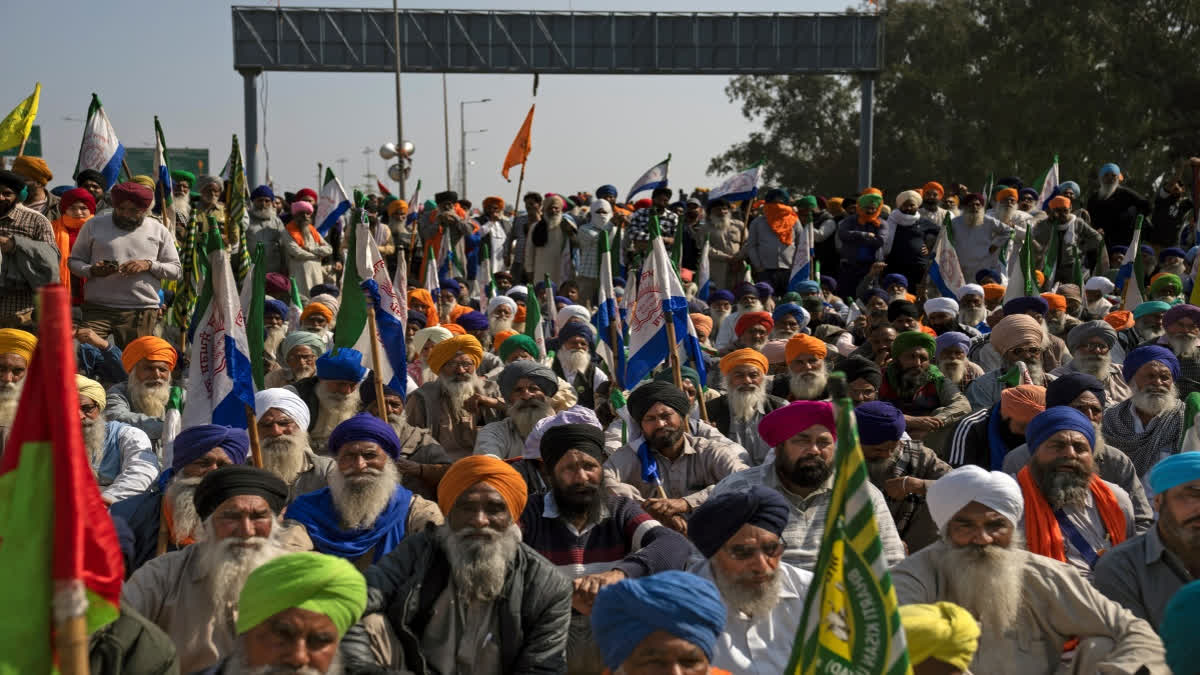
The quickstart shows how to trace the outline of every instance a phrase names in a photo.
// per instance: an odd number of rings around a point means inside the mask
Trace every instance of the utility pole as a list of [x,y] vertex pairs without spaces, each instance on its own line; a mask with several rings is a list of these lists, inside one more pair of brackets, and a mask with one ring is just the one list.
[[[397,143],[402,149],[404,141],[401,102],[401,50],[400,21],[398,7],[398,0],[393,0],[394,38],[395,60],[395,91],[397,134]],[[401,200],[406,199],[405,178],[402,170],[399,181],[398,195]],[[403,170],[404,164],[404,159],[401,154],[399,163]]]
[[488,98],[466,101],[460,101],[460,133],[461,131],[460,143],[461,199],[470,199],[467,193],[467,185],[466,138],[468,133],[481,133],[486,132],[486,129],[477,130],[468,132],[465,127],[465,105],[470,104],[490,102],[493,99]]
[[445,160],[445,186],[448,191],[452,186],[451,171],[448,118],[448,104],[447,83],[446,74],[442,72],[443,102],[444,124]]

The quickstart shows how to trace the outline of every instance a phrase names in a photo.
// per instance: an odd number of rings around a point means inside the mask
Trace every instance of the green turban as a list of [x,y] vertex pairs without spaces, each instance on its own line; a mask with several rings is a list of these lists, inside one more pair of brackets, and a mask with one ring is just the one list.
[[811,195],[807,195],[798,200],[797,205],[799,207],[805,207],[811,210],[816,210],[818,207],[818,203],[816,197]]
[[1182,287],[1182,283],[1180,279],[1177,275],[1170,273],[1164,273],[1158,275],[1151,284],[1149,289],[1150,295],[1155,295],[1162,291],[1170,289],[1170,292],[1174,295],[1180,294]]
[[256,568],[247,578],[239,597],[236,627],[238,635],[243,634],[280,612],[293,608],[303,609],[325,615],[334,623],[340,638],[360,618],[366,606],[366,580],[353,564],[342,558],[311,552],[297,552],[278,557]]
[[532,337],[524,334],[519,334],[508,337],[501,343],[498,354],[502,361],[506,363],[513,352],[519,349],[525,351],[535,358],[537,357],[539,351],[536,343]]
[[931,358],[935,355],[936,349],[936,342],[934,338],[926,333],[919,331],[907,331],[901,333],[894,339],[891,351],[893,357],[897,357],[914,349],[919,348],[925,348]]
[[[694,368],[687,366],[681,366],[680,370],[681,374],[681,380],[691,381],[697,392],[702,391],[698,372]],[[654,380],[672,383],[674,382],[673,369],[667,368],[658,373],[654,378]]]
[[196,177],[194,173],[184,170],[174,170],[170,172],[171,178],[176,181],[187,181],[190,186],[194,186],[196,182]]

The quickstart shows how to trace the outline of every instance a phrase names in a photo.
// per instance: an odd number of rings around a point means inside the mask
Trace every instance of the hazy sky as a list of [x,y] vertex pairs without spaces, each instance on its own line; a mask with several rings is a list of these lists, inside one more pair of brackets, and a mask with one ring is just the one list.
[[[98,93],[125,147],[153,147],[153,115],[159,115],[169,146],[206,147],[218,171],[229,151],[232,132],[244,142],[243,78],[232,69],[231,4],[211,1],[111,0],[100,2],[42,0],[21,4],[20,11],[7,13],[0,59],[20,66],[6,76],[0,116],[30,93],[36,80],[43,86],[39,117],[45,154],[58,184],[70,182],[91,91]],[[727,76],[541,76],[526,188],[569,193],[613,182],[623,194],[643,171],[672,153],[670,183],[674,187],[714,186],[721,178],[704,174],[710,158],[746,137],[751,126],[724,94]],[[260,77],[260,94],[266,93],[265,133],[270,175],[278,190],[315,187],[318,161],[339,171],[338,159],[346,159],[343,184],[362,183],[367,169],[383,176],[387,165],[376,152],[382,143],[395,140],[393,74],[272,73]],[[488,98],[493,102],[466,106],[466,129],[487,129],[486,133],[469,135],[468,193],[476,203],[491,193],[513,200],[518,168],[510,185],[499,174],[501,162],[532,101],[530,75],[449,75],[451,178],[458,187],[459,101]],[[426,197],[445,186],[441,75],[404,74],[404,132],[416,147],[410,193],[420,177]],[[549,2],[542,0],[453,1],[427,0],[416,6],[433,9],[629,11],[729,11],[729,4],[713,0],[635,2],[628,0]],[[738,11],[842,11],[849,0],[744,1],[735,4]],[[389,2],[290,0],[285,6],[391,7]],[[242,5],[275,6],[273,2],[246,2]],[[259,175],[263,176],[264,158],[260,150]]]

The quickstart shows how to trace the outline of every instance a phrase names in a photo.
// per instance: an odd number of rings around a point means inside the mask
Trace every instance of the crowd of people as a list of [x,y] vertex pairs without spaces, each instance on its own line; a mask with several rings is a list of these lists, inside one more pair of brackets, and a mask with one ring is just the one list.
[[[346,235],[315,227],[316,191],[255,188],[243,223],[228,213],[228,187],[220,178],[175,171],[171,204],[155,206],[155,180],[140,175],[112,186],[90,169],[58,189],[45,161],[21,156],[0,179],[0,433],[8,436],[36,340],[34,291],[49,282],[69,285],[75,307],[80,425],[95,478],[119,533],[127,568],[119,620],[92,636],[93,672],[516,673],[782,673],[788,663],[827,525],[837,438],[829,375],[843,372],[869,477],[867,489],[916,673],[1200,673],[1200,645],[1192,635],[1200,609],[1200,308],[1188,302],[1196,255],[1194,209],[1179,178],[1168,178],[1149,200],[1126,186],[1116,165],[1101,166],[1094,196],[1063,180],[1046,203],[1017,177],[1004,178],[989,196],[931,182],[888,199],[875,187],[848,197],[793,196],[775,187],[760,201],[733,204],[699,190],[680,199],[667,187],[629,204],[609,185],[571,195],[528,192],[520,209],[489,196],[478,206],[449,190],[420,205],[372,195],[362,211],[389,270],[408,265],[407,386],[377,383],[366,355],[332,344],[345,287]],[[203,241],[214,226],[237,259],[262,244],[267,275],[263,341],[267,385],[253,397],[261,467],[254,466],[248,430],[209,424],[177,429],[171,413],[187,405],[188,322],[203,281]],[[702,361],[683,349],[640,382],[625,382],[595,316],[606,265],[625,324],[635,318],[637,279],[657,235],[675,259]],[[928,274],[940,234],[949,227],[965,284],[949,293]],[[1029,240],[1038,293],[1009,288],[1006,261]],[[792,279],[798,246],[811,239],[815,273]],[[439,279],[429,280],[425,256],[441,251]],[[1126,250],[1139,221],[1142,246]],[[530,310],[546,318],[527,331]],[[1133,277],[1121,263],[1141,257]]]

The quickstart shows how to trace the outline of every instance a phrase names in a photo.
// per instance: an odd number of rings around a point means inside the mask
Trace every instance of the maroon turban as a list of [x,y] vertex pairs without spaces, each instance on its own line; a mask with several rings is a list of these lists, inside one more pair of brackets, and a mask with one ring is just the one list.
[[132,201],[141,209],[149,208],[153,201],[153,192],[148,188],[140,184],[132,182],[126,182],[117,185],[112,188],[110,192],[114,206],[124,201]]

